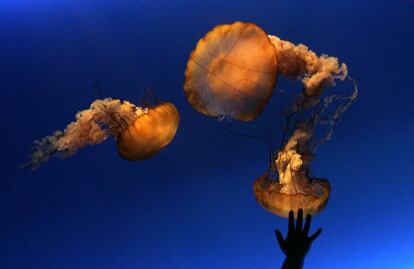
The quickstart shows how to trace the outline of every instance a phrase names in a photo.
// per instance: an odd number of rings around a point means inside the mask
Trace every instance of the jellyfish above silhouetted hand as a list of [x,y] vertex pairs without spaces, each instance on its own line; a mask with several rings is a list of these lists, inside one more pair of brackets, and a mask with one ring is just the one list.
[[[242,121],[252,121],[258,117],[268,102],[279,77],[302,82],[303,90],[286,110],[286,125],[283,131],[281,146],[276,149],[277,154],[271,154],[268,171],[255,181],[253,189],[258,202],[269,211],[280,216],[287,217],[290,210],[296,211],[301,207],[305,214],[314,214],[322,210],[327,203],[330,193],[330,185],[328,181],[310,176],[310,165],[317,147],[329,139],[342,113],[346,111],[356,97],[358,92],[355,81],[352,95],[324,94],[327,88],[335,86],[335,82],[349,78],[347,65],[339,63],[337,58],[323,54],[318,56],[306,46],[302,44],[297,45],[268,34],[258,26],[252,23],[235,22],[217,26],[200,39],[190,55],[185,73],[184,91],[189,102],[195,110],[208,116],[223,118],[227,117]],[[315,135],[315,128],[319,125],[324,125],[327,129],[320,138]]]

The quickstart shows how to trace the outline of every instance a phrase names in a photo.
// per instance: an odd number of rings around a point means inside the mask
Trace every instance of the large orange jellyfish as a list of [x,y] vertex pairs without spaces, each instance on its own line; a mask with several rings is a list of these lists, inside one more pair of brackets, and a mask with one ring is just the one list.
[[179,114],[175,106],[171,103],[167,102],[158,104],[154,106],[147,106],[143,107],[137,106],[127,101],[122,101],[118,99],[107,98],[95,100],[88,109],[78,112],[76,116],[76,120],[68,125],[64,131],[56,131],[53,135],[47,136],[43,139],[34,141],[34,148],[31,154],[31,159],[27,166],[33,169],[37,168],[52,156],[57,155],[64,157],[72,156],[77,150],[88,145],[100,144],[109,137],[114,137],[117,141],[117,146],[120,156],[125,159],[130,161],[147,159],[156,154],[170,143],[175,136],[179,123]]
[[[229,117],[243,121],[251,121],[258,117],[270,98],[279,75],[291,80],[300,80],[304,88],[286,112],[286,126],[278,153],[269,163],[268,171],[256,180],[253,187],[254,193],[259,204],[272,213],[287,217],[290,210],[304,209],[304,214],[316,214],[326,206],[330,193],[330,185],[327,180],[310,177],[310,164],[317,146],[330,139],[333,129],[342,113],[346,111],[358,94],[356,83],[352,94],[348,96],[336,95],[324,96],[325,89],[335,85],[335,80],[349,79],[347,65],[338,63],[337,58],[324,55],[318,56],[306,46],[302,44],[297,45],[268,34],[258,26],[251,23],[237,22],[217,26],[201,39],[190,56],[185,73],[184,91],[191,106],[200,113],[214,117]],[[315,128],[319,123],[328,127],[322,138],[316,139]]]
[[184,89],[188,100],[197,111],[210,116],[229,116],[241,121],[250,121],[258,116],[271,96],[277,77],[277,65],[275,49],[264,31],[255,24],[237,22],[230,25],[220,25],[215,28],[199,41],[188,62],[185,74],[186,79]]

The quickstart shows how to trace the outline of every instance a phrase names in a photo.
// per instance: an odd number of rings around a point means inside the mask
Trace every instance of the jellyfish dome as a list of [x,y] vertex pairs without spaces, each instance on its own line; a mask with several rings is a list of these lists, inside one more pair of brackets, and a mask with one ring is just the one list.
[[127,160],[142,160],[147,159],[158,153],[162,149],[169,144],[174,137],[178,127],[179,119],[179,115],[175,106],[171,103],[164,103],[152,108],[148,108],[147,112],[139,117],[123,131],[117,136],[117,146],[120,156]]
[[67,125],[64,131],[56,131],[53,135],[47,136],[42,139],[34,141],[34,148],[30,155],[31,160],[25,165],[33,170],[39,167],[53,156],[68,157],[74,155],[79,149],[89,145],[100,144],[109,137],[113,137],[117,142],[118,151],[121,157],[127,160],[142,160],[147,159],[155,155],[170,143],[175,136],[179,123],[179,114],[175,106],[171,103],[167,102],[158,104],[154,106],[137,106],[127,101],[122,101],[118,99],[107,98],[95,100],[91,105],[89,109],[84,110],[77,113],[75,121]]
[[265,106],[272,93],[277,77],[277,65],[275,48],[266,33],[259,27],[251,23],[236,22],[232,24],[220,25],[209,32],[204,38],[200,39],[196,47],[190,56],[185,73],[185,79],[184,90],[188,100],[195,110],[209,116],[228,116],[243,121],[250,121],[257,117]]
[[[284,193],[280,190],[284,187],[278,182],[274,182],[266,183],[268,175],[267,173],[254,182],[253,190],[258,203],[265,209],[274,214],[283,217],[288,217],[291,210],[296,212],[300,209],[303,209],[304,214],[314,215],[320,212],[327,204],[330,193],[330,185],[327,180],[319,179],[313,180],[311,184],[318,190],[315,194],[306,192],[307,191],[292,193]],[[264,184],[270,184],[264,188]]]

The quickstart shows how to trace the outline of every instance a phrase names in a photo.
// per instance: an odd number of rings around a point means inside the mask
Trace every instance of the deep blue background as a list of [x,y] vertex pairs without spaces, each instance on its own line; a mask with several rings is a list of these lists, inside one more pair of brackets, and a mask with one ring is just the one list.
[[[332,193],[327,209],[314,218],[313,230],[320,226],[325,230],[314,244],[306,260],[306,268],[414,268],[414,177],[414,152],[413,31],[414,5],[412,1],[262,1],[183,1],[123,1],[1,0],[0,5],[0,75],[1,125],[0,176],[0,269],[59,268],[279,268],[283,258],[272,232],[277,226],[286,231],[286,220],[267,213],[255,201],[251,188],[253,180],[264,172],[267,160],[266,146],[257,141],[234,135],[218,127],[215,121],[197,113],[187,104],[182,89],[186,61],[197,40],[215,25],[240,20],[255,22],[271,33],[296,43],[303,42],[316,52],[337,56],[349,66],[351,75],[359,81],[360,97],[343,118],[331,141],[319,150],[313,165],[313,174],[331,179]],[[109,96],[136,101],[147,88],[154,89],[161,98],[175,103],[181,114],[181,124],[175,140],[161,153],[148,161],[132,163],[119,159],[113,141],[81,150],[75,157],[62,161],[54,159],[36,172],[18,169],[18,165],[26,161],[31,143],[72,121],[77,111],[88,107],[93,100]],[[101,90],[93,88],[96,81]]]

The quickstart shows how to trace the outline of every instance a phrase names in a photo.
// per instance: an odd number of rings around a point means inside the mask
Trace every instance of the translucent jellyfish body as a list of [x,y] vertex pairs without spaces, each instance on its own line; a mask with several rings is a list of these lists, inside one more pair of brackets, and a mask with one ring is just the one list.
[[308,175],[309,169],[309,164],[312,158],[311,152],[306,150],[310,137],[309,133],[298,128],[291,137],[285,146],[278,154],[273,166],[277,170],[278,180],[271,180],[268,173],[260,177],[254,182],[253,189],[256,198],[260,205],[274,214],[285,217],[288,217],[290,210],[296,211],[303,208],[304,214],[316,214],[325,207],[328,201],[330,193],[330,185],[328,181],[323,179],[310,179]]
[[118,99],[107,98],[102,100],[98,99],[91,104],[90,108],[77,113],[76,120],[68,125],[64,131],[56,131],[53,135],[47,136],[43,139],[34,141],[34,148],[30,156],[31,158],[27,166],[33,169],[38,168],[51,157],[57,155],[61,157],[69,157],[76,153],[79,149],[88,145],[100,144],[109,137],[114,137],[117,141],[118,151],[122,158],[129,160],[141,160],[149,158],[156,154],[171,142],[175,135],[179,124],[179,114],[175,106],[171,103],[161,103],[155,106],[141,107],[135,105],[127,101],[122,101]]
[[[266,183],[268,175],[267,173],[254,182],[253,188],[256,199],[261,206],[273,214],[288,218],[290,209],[296,212],[300,209],[303,209],[304,214],[308,214],[313,215],[319,213],[326,205],[328,201],[330,192],[330,185],[327,180],[319,179],[313,179],[311,182],[308,178],[304,178],[304,181],[310,181],[308,185],[312,188],[314,188],[318,191],[307,192],[285,193],[281,190],[284,187],[277,181]],[[263,187],[264,184],[269,184],[265,187]],[[295,183],[296,186],[301,184]]]
[[149,158],[157,153],[171,142],[174,137],[178,127],[179,121],[179,115],[175,106],[171,103],[163,103],[153,108],[149,108],[147,112],[136,119],[136,120],[117,136],[117,146],[119,154],[125,159],[130,160],[141,160]]
[[277,77],[277,65],[275,49],[267,35],[262,29],[254,24],[237,22],[229,25],[219,25],[212,30],[203,38],[198,43],[195,49],[190,56],[185,74],[184,90],[188,100],[195,110],[209,116],[229,116],[238,120],[249,121],[257,117],[265,106],[272,93]]

